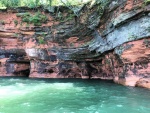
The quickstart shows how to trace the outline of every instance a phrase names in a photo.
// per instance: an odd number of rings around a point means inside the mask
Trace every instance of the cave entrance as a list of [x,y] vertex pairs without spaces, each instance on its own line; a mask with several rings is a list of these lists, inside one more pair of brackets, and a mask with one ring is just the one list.
[[28,61],[24,62],[26,61],[18,61],[20,62],[16,61],[10,61],[6,63],[6,68],[7,74],[12,74],[13,76],[22,77],[29,77],[30,73],[30,62]]
[[19,70],[18,72],[20,72],[16,75],[18,76],[29,77],[30,73],[30,67],[31,69],[30,62],[21,62],[23,63],[19,63],[19,67],[20,65]]
[[29,77],[30,73],[30,69],[25,69],[27,70],[22,70],[18,72],[17,72],[12,73],[16,76],[25,77]]

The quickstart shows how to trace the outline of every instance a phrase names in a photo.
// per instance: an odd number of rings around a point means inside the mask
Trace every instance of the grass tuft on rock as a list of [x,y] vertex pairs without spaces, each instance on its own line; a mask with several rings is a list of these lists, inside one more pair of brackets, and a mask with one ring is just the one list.
[[28,24],[34,24],[36,26],[41,26],[42,24],[47,22],[48,21],[48,17],[40,12],[39,11],[34,14],[28,13],[30,12],[24,13],[19,13],[15,16],[20,17],[22,18],[22,22],[24,22]]

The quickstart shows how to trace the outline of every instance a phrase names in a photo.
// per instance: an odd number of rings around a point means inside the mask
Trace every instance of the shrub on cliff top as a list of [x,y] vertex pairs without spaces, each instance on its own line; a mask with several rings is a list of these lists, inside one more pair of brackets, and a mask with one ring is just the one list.
[[43,24],[41,23],[46,23],[48,21],[48,17],[40,12],[38,11],[37,13],[33,14],[26,12],[28,13],[21,13],[17,14],[17,16],[22,18],[22,22],[24,22],[28,24],[34,24],[35,26],[39,26]]
[[20,4],[20,0],[1,0],[0,2],[3,6],[8,7],[13,7],[21,5]]
[[150,4],[150,0],[146,0],[144,1],[145,5],[146,5]]
[[0,0],[0,7],[14,7],[23,6],[27,6],[33,8],[41,5],[48,6],[56,6],[63,5],[62,1],[66,3],[70,3],[68,4],[73,5],[83,4],[88,1],[92,1],[90,0]]

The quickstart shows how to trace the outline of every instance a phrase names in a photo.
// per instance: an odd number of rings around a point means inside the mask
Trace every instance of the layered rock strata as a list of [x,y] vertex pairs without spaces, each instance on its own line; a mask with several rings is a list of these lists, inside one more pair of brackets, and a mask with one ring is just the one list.
[[[128,86],[136,86],[150,88],[150,5],[143,0],[114,0],[110,2],[102,15],[99,4],[87,4],[79,7],[75,7],[71,10],[64,6],[58,7],[52,7],[49,9],[40,8],[36,9],[22,8],[2,10],[1,9],[0,16],[0,76],[27,76],[35,78],[72,78],[95,79],[105,79],[114,80],[114,82]],[[44,16],[45,14],[48,19],[45,23],[39,23],[42,25],[36,25],[32,23],[23,22],[23,18],[16,15],[23,15],[29,13],[35,16],[38,11],[39,9]]]

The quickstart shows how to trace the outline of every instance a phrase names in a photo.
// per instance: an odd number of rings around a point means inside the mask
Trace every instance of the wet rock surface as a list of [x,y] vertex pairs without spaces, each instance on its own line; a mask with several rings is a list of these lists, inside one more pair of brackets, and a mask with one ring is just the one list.
[[114,80],[114,82],[124,85],[131,86],[136,86],[150,88],[149,82],[150,74],[150,15],[149,17],[150,9],[150,4],[144,4],[144,0],[112,0],[107,6],[103,14],[100,13],[99,4],[91,5],[92,4],[87,4],[78,8],[73,9],[73,10],[63,6],[59,8],[55,7],[44,9],[40,9],[42,14],[46,15],[48,19],[45,23],[41,23],[41,26],[30,23],[23,22],[22,18],[16,15],[23,15],[27,13],[34,15],[37,13],[37,9],[33,10],[29,8],[25,8],[8,9],[4,11],[0,11],[0,34],[0,76],[27,76],[37,78],[72,78],[95,79],[101,79]]

